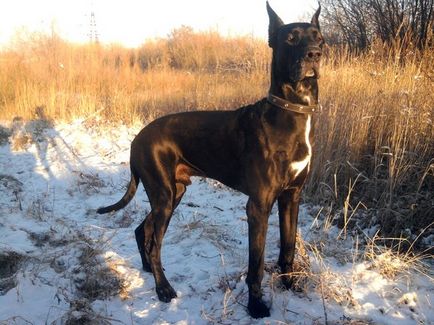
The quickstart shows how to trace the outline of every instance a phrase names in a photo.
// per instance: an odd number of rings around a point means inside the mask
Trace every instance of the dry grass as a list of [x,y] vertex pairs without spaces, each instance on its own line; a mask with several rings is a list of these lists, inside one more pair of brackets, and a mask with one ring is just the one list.
[[[0,119],[11,119],[17,115],[29,119],[35,118],[35,109],[43,107],[45,115],[56,120],[68,120],[97,113],[113,120],[121,120],[128,123],[141,118],[149,120],[168,112],[200,109],[235,108],[241,103],[253,102],[262,95],[269,75],[263,71],[268,67],[268,51],[265,45],[255,40],[239,39],[227,40],[215,34],[198,35],[192,39],[188,37],[188,32],[180,31],[181,36],[156,43],[150,43],[137,50],[129,50],[115,46],[105,47],[94,45],[72,45],[55,37],[35,36],[22,42],[14,50],[3,51],[0,55]],[[215,57],[206,61],[202,58],[206,55]],[[244,43],[240,50],[235,47],[240,42]],[[182,43],[184,39],[189,40],[189,44]],[[206,44],[214,50],[203,48]],[[181,53],[186,53],[182,63]],[[256,63],[249,62],[253,56]],[[189,58],[195,58],[193,63]],[[224,52],[226,58],[221,57]]]
[[81,254],[78,259],[79,265],[75,270],[74,282],[79,297],[91,301],[99,299],[103,300],[113,296],[120,295],[125,298],[126,287],[127,285],[125,280],[115,267],[109,263],[101,256],[107,245],[111,240],[111,238],[100,238],[96,240],[91,240],[85,237],[81,249]]
[[410,278],[415,274],[422,274],[430,281],[434,283],[434,274],[429,263],[434,257],[434,255],[423,252],[414,253],[411,249],[414,243],[410,243],[410,248],[402,252],[401,246],[408,246],[402,244],[407,242],[407,240],[402,238],[380,238],[377,233],[368,243],[365,248],[365,259],[370,263],[369,267],[372,269],[378,270],[380,274],[386,278],[394,279],[398,276],[405,276]]
[[[362,302],[354,292],[360,284],[366,285],[363,279],[368,270],[373,270],[377,276],[388,280],[395,281],[395,285],[404,278],[402,282],[408,285],[413,285],[414,274],[421,274],[425,281],[434,282],[433,273],[429,263],[433,256],[425,253],[415,253],[410,250],[401,253],[400,247],[394,247],[384,244],[392,241],[396,246],[400,246],[405,239],[391,239],[379,237],[377,233],[366,246],[359,247],[358,242],[352,243],[356,245],[352,248],[347,247],[348,253],[353,253],[352,269],[349,273],[333,271],[321,248],[322,244],[305,242],[298,234],[297,239],[297,249],[294,264],[294,270],[291,274],[294,278],[294,288],[296,292],[300,292],[302,296],[314,292],[323,300],[324,316],[318,324],[327,323],[327,309],[334,304],[344,306],[351,316],[351,310],[360,310]],[[417,296],[413,293],[405,293],[399,299],[400,304],[411,305],[416,304]],[[354,320],[349,317],[342,319],[342,324],[369,324],[374,323],[368,319],[360,320]],[[273,272],[270,284],[273,292],[277,291],[280,274]],[[336,238],[329,238],[330,241],[338,239]],[[341,324],[339,321],[332,324]]]
[[[332,301],[341,305],[350,306],[356,306],[357,302],[353,297],[350,285],[346,280],[344,275],[331,271],[329,266],[324,262],[323,255],[317,245],[306,242],[301,238],[300,234],[297,234],[296,253],[294,261],[294,271],[289,274],[293,277],[293,288],[296,292],[307,293],[312,291],[316,291],[318,295],[328,302]],[[274,286],[274,281],[271,281],[271,285]],[[281,277],[280,273],[275,278]],[[310,261],[311,256],[312,262]]]
[[72,171],[75,175],[76,180],[75,182],[79,191],[86,194],[87,195],[91,195],[99,192],[100,188],[106,186],[104,180],[97,174],[87,173],[79,171]]
[[[433,196],[429,189],[433,188],[434,160],[434,131],[432,124],[434,109],[434,95],[432,91],[434,76],[431,63],[433,53],[428,51],[422,56],[413,55],[404,61],[373,52],[360,57],[353,57],[349,54],[339,56],[331,51],[329,61],[323,67],[324,78],[321,82],[321,89],[323,110],[317,120],[316,131],[316,153],[313,163],[314,167],[307,186],[307,191],[313,198],[335,203],[346,208],[348,214],[356,208],[351,208],[361,201],[373,211],[373,215],[382,225],[382,232],[399,236],[401,230],[407,228],[416,232],[432,222],[434,217]],[[347,200],[346,193],[351,193],[352,201]]]
[[[77,117],[98,116],[114,121],[130,123],[139,119],[148,121],[163,114],[179,111],[203,109],[232,109],[264,97],[268,89],[270,52],[265,42],[246,37],[227,39],[213,32],[195,33],[186,27],[173,32],[168,38],[147,43],[138,49],[129,50],[117,46],[75,45],[67,43],[55,36],[32,35],[25,40],[17,41],[14,48],[0,52],[0,119],[11,120],[18,115],[26,120],[38,118],[42,111],[45,120],[70,120]],[[401,53],[399,43],[389,50],[376,43],[371,52],[357,57],[348,52],[329,49],[320,80],[320,96],[323,109],[316,119],[315,153],[312,172],[306,187],[306,194],[313,202],[344,209],[346,223],[360,205],[366,206],[372,224],[381,223],[383,235],[399,237],[405,229],[411,239],[434,219],[434,198],[430,189],[434,188],[434,129],[432,125],[434,109],[433,79],[433,51]],[[427,230],[427,235],[434,232],[432,228]]]

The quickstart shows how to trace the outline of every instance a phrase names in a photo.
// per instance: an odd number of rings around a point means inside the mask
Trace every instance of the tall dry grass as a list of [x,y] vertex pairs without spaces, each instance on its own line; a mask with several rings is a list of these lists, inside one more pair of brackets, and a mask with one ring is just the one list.
[[[433,51],[404,53],[397,48],[385,48],[378,43],[369,53],[356,57],[345,51],[338,53],[331,51],[322,73],[324,77],[321,81],[321,97],[323,109],[316,123],[316,152],[313,163],[314,167],[307,186],[307,192],[316,199],[331,201],[338,205],[348,205],[352,210],[361,202],[368,207],[368,216],[372,220],[370,224],[381,223],[382,232],[389,235],[400,236],[404,230],[414,237],[434,220],[434,198],[433,194],[434,182],[434,130],[433,126],[434,112],[434,70],[432,64],[434,57]],[[428,232],[434,232],[431,227]]]
[[98,113],[111,119],[129,122],[141,118],[148,120],[165,113],[176,111],[203,109],[234,108],[243,103],[253,102],[262,96],[268,83],[268,50],[262,42],[248,38],[226,39],[213,32],[196,34],[185,27],[173,32],[169,39],[150,42],[138,49],[130,50],[118,46],[80,45],[70,44],[55,36],[35,35],[17,44],[14,49],[0,52],[0,119],[10,119],[16,116],[32,118],[36,108],[43,107],[46,115],[54,119],[68,120],[81,116]]
[[[345,50],[337,51],[330,49],[322,68],[320,83],[320,96],[323,110],[316,118],[315,153],[312,172],[305,191],[309,200],[343,209],[352,216],[356,207],[365,206],[368,210],[369,224],[381,224],[383,233],[400,237],[405,229],[405,234],[416,236],[419,230],[430,224],[434,218],[433,178],[434,170],[434,133],[433,129],[434,93],[433,50],[422,53],[400,51],[399,44],[390,49],[378,44],[367,54],[355,56]],[[0,53],[0,120],[10,120],[18,115],[30,120],[41,108],[47,117],[56,120],[66,120],[97,114],[109,119],[129,123],[140,118],[148,121],[160,115],[176,111],[203,109],[229,109],[253,102],[265,96],[268,89],[270,52],[265,42],[247,37],[227,39],[214,32],[198,33],[184,27],[173,32],[168,38],[149,42],[137,49],[126,49],[118,46],[76,45],[65,42],[56,36],[33,36]],[[427,228],[427,234],[434,232],[433,228]]]

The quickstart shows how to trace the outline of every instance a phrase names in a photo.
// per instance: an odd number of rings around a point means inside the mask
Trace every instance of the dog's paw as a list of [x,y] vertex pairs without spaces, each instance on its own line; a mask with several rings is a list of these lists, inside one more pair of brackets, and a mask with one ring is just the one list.
[[256,318],[260,318],[269,317],[270,313],[269,309],[264,303],[261,299],[249,299],[248,308],[249,313],[251,317]]
[[301,285],[297,285],[296,281],[294,280],[294,276],[288,275],[289,274],[284,274],[282,275],[281,276],[281,282],[283,286],[286,290],[290,290],[294,292],[301,292],[304,290],[299,286]]
[[294,281],[293,277],[287,274],[283,274],[279,277],[281,278],[281,282],[283,286],[286,290],[291,290],[293,287]]
[[165,285],[167,286],[161,286],[156,288],[156,290],[159,300],[167,303],[171,301],[171,299],[178,297],[175,291],[170,285]]

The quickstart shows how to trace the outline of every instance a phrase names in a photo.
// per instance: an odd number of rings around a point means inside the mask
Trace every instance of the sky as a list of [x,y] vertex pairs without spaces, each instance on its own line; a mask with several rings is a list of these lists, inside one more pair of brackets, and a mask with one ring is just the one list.
[[[100,43],[119,43],[128,47],[135,47],[149,39],[167,36],[173,29],[185,25],[190,26],[197,30],[217,30],[222,34],[231,36],[240,35],[251,35],[262,38],[266,38],[268,25],[268,18],[265,7],[265,0],[221,0],[215,1],[201,0],[184,0],[180,1],[170,0],[124,0],[120,1],[108,0],[76,0],[72,1],[62,0],[1,0],[0,5],[0,45],[7,45],[10,40],[18,31],[41,32],[49,33],[53,30],[63,38],[73,42],[83,43],[89,40],[90,21],[91,12],[94,12]],[[317,7],[317,0],[270,0],[270,4],[286,24],[287,23],[303,20],[312,16]]]

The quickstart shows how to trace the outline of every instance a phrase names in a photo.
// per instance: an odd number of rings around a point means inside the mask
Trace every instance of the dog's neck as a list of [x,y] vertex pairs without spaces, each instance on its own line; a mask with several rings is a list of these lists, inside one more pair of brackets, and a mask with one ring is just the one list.
[[275,96],[279,97],[288,101],[295,104],[307,105],[310,106],[318,104],[318,89],[317,80],[314,78],[306,78],[306,79],[293,83],[282,83],[272,82],[270,88],[269,93]]

